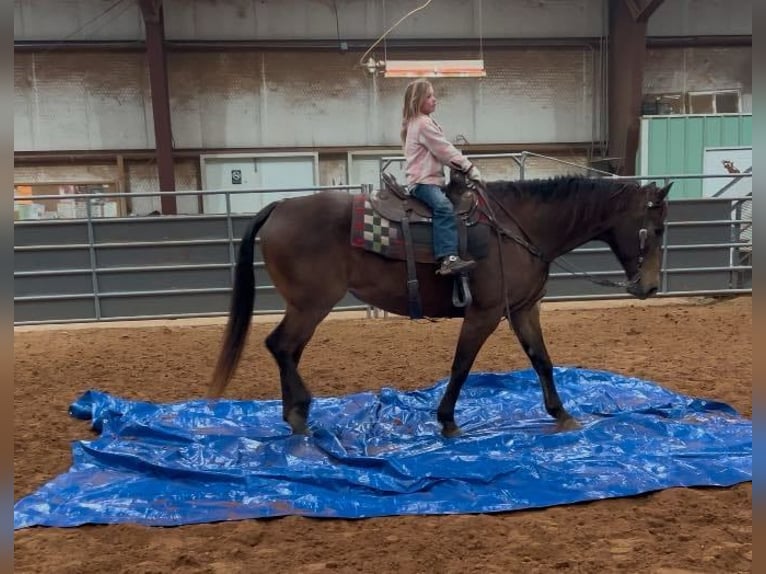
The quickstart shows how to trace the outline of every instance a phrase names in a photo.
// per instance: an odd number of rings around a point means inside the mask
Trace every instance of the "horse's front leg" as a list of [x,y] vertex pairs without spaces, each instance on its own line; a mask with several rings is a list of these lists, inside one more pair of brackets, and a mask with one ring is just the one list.
[[542,389],[546,411],[555,418],[561,430],[571,430],[579,428],[579,424],[565,409],[556,389],[553,377],[553,367],[544,342],[540,321],[539,303],[530,307],[522,309],[512,313],[510,319],[514,330],[522,346],[539,378]]
[[480,349],[488,337],[494,330],[498,323],[498,315],[497,310],[477,312],[469,309],[462,326],[451,370],[450,378],[444,395],[438,407],[437,416],[438,420],[442,425],[442,435],[452,437],[461,433],[459,427],[454,420],[454,411],[459,394]]

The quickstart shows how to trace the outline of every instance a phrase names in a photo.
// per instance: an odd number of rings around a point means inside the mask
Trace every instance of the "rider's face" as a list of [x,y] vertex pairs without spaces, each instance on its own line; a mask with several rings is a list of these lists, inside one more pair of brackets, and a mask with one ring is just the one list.
[[420,111],[424,114],[431,114],[435,110],[437,101],[434,93],[433,88],[429,88],[425,98],[422,103]]

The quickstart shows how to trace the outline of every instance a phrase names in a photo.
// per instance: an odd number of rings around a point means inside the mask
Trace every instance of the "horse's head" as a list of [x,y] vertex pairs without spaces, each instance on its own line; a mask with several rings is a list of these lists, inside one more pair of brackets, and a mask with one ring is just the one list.
[[645,186],[639,186],[634,195],[635,199],[631,208],[620,216],[615,224],[602,237],[610,246],[622,265],[628,279],[627,292],[643,300],[657,293],[660,283],[661,250],[667,212],[667,196],[672,184],[660,188],[653,182]]

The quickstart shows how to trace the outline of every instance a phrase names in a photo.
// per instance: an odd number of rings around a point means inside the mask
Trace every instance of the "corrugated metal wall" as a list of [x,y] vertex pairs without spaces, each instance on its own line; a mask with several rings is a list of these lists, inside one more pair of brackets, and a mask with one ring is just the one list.
[[666,0],[657,9],[648,22],[648,36],[699,36],[728,34],[733,35],[752,35],[752,12],[753,0]]
[[131,0],[116,2],[112,0],[72,0],[60,1],[14,0],[14,40],[61,40],[65,38],[69,40],[143,40],[144,36],[143,20],[138,2]]
[[[348,0],[340,2],[291,0],[224,3],[214,6],[204,0],[171,0],[169,5],[184,6],[184,11],[174,10],[175,16],[168,23],[168,36],[175,38],[190,38],[252,37],[271,38],[317,37],[334,38],[340,33],[345,38],[376,38],[394,22],[423,3],[409,0]],[[473,37],[481,30],[485,37],[585,36],[599,34],[602,0],[477,0],[439,0],[406,20],[391,34],[390,38],[412,38]],[[237,21],[237,27],[224,29],[215,25],[215,19],[222,17]]]
[[[377,38],[390,24],[420,4],[407,0],[344,0],[337,2],[322,0],[164,0],[167,37],[171,39],[292,39]],[[475,37],[480,33],[486,38],[571,37],[600,35],[604,30],[604,0],[441,0],[406,20],[392,33],[391,38]],[[38,0],[15,0],[14,5],[14,36],[16,40],[68,39],[143,40],[143,25],[138,3],[131,0],[75,0],[42,2]],[[696,36],[722,34],[752,34],[752,0],[667,0],[658,8],[648,24],[648,35],[653,36]]]
[[[685,115],[683,116],[656,116],[642,118],[642,139],[646,139],[643,148],[647,153],[638,157],[639,173],[651,175],[668,174],[703,174],[704,149],[711,147],[748,146],[752,145],[752,115],[705,115],[699,116]],[[702,180],[680,180],[675,182],[671,192],[672,198],[702,198]]]

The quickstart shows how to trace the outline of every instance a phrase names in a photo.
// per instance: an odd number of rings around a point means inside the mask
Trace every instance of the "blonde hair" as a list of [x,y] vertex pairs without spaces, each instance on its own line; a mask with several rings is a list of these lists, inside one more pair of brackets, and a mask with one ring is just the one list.
[[421,108],[423,103],[427,97],[429,90],[433,88],[431,84],[428,80],[422,79],[417,79],[409,84],[405,89],[402,116],[402,123],[400,135],[402,144],[406,143],[407,130],[409,122],[414,118],[421,114]]

